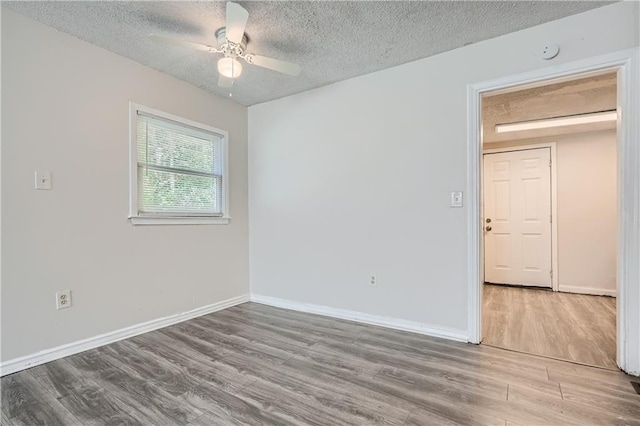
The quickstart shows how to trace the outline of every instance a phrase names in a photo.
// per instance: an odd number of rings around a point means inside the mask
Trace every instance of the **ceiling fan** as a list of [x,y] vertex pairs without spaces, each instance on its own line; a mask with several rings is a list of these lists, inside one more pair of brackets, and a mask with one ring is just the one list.
[[226,26],[218,29],[215,34],[217,41],[218,47],[187,41],[179,40],[155,34],[149,35],[152,39],[162,42],[193,48],[212,53],[220,53],[225,56],[218,61],[219,80],[218,86],[224,88],[232,87],[235,80],[242,72],[242,64],[237,58],[243,59],[247,63],[293,76],[299,75],[301,70],[299,65],[246,52],[247,38],[244,32],[249,13],[242,6],[233,2],[226,2]]

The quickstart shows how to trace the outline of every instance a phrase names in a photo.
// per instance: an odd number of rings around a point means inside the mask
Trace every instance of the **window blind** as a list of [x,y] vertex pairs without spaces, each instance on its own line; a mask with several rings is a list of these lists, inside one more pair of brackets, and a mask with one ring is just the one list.
[[138,112],[137,118],[138,192],[138,210],[140,214],[176,216],[222,216],[221,196],[222,192],[222,136],[158,117]]

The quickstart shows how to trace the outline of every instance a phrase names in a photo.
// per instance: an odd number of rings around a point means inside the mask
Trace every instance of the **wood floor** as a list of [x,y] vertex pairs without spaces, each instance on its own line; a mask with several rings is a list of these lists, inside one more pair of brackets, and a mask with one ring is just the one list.
[[640,395],[636,394],[629,380],[638,380],[620,372],[598,369],[489,347],[466,344],[274,308],[249,303],[43,365],[2,378],[2,425],[64,424],[225,425],[423,425],[474,424],[507,425],[640,424]]
[[611,297],[555,292],[545,290],[485,284],[483,295],[483,343],[494,346],[617,370],[616,359],[616,299]]

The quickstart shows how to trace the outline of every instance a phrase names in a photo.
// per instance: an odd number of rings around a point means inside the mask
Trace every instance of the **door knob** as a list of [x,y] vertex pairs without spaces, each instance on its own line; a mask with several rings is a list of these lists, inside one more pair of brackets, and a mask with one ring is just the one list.
[[491,231],[492,229],[492,227],[491,226],[487,226],[486,229],[486,231]]

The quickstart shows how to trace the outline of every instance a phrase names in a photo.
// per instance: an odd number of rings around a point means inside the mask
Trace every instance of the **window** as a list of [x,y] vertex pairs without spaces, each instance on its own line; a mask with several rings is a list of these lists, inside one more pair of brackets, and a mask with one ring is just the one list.
[[160,224],[226,224],[229,220],[227,208],[228,176],[226,172],[226,146],[228,135],[225,131],[131,103],[130,108],[130,163],[130,217],[133,225]]

